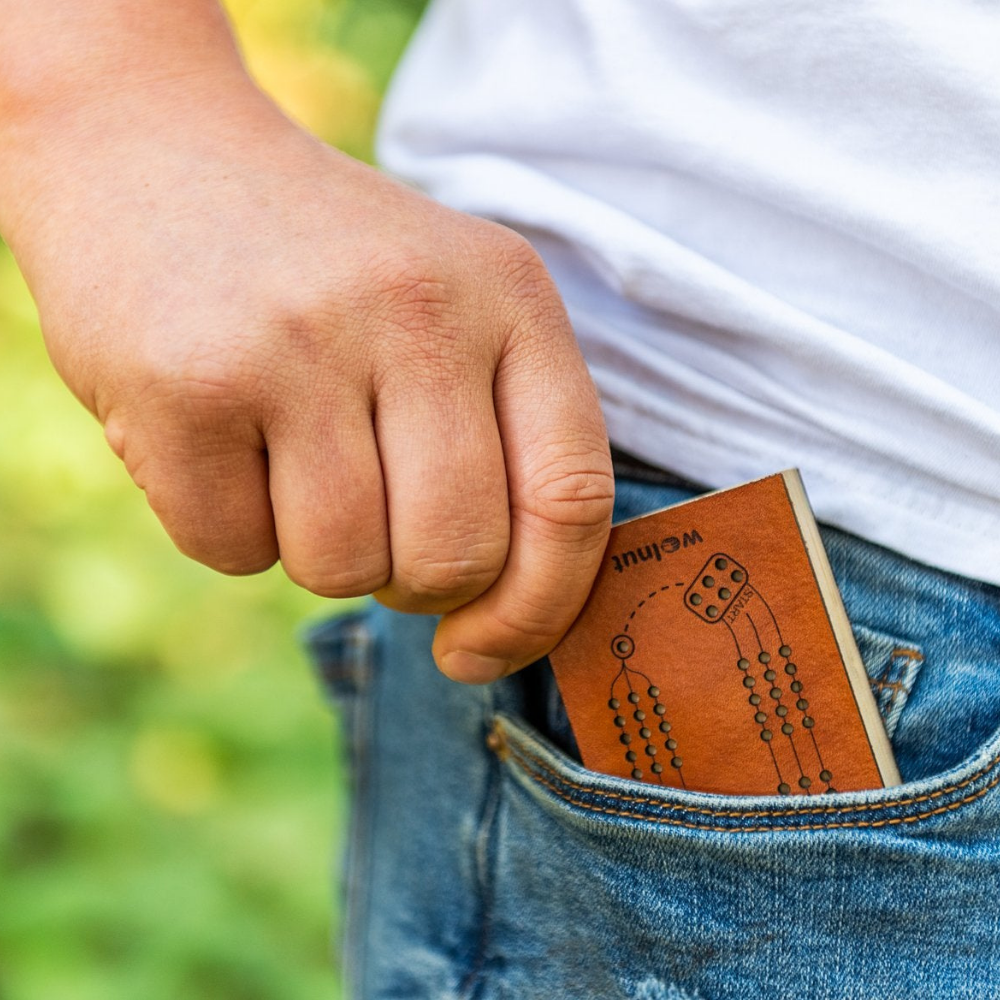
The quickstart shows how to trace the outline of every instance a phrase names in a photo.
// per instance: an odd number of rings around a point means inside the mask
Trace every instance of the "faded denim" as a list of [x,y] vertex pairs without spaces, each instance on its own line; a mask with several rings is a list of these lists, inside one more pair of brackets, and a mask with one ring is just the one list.
[[[435,621],[378,610],[322,625],[311,639],[328,690],[344,711],[357,788],[347,872],[349,995],[357,1000],[420,998],[576,1000],[855,1000],[993,1000],[1000,990],[1000,590],[924,567],[833,529],[823,529],[829,552],[906,784],[885,790],[804,798],[719,796],[665,789],[591,773],[578,764],[563,710],[545,662],[489,688],[460,687],[438,675],[428,651]],[[631,517],[682,498],[682,490],[620,481],[616,516]]]

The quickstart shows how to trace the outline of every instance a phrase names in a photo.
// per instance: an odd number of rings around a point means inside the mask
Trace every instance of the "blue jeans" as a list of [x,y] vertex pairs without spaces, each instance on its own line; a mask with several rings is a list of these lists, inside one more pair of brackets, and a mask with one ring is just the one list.
[[[346,958],[352,997],[574,1000],[769,1000],[987,998],[1000,997],[1000,590],[921,566],[833,528],[823,534],[905,782],[898,788],[808,798],[730,797],[665,789],[591,773],[579,764],[565,714],[545,661],[488,688],[461,687],[438,675],[429,653],[434,621],[379,610],[320,626],[311,639],[328,690],[345,711],[356,793],[347,881],[348,928]],[[635,516],[687,496],[681,489],[624,481],[618,486],[617,517]]]

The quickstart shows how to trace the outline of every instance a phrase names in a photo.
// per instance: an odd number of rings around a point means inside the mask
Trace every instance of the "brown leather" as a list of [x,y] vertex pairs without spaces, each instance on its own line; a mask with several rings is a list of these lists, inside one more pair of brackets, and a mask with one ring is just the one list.
[[[615,527],[592,593],[579,619],[550,657],[586,767],[597,771],[692,790],[739,794],[810,794],[878,787],[883,783],[859,704],[863,702],[868,727],[882,725],[864,680],[854,690],[837,645],[854,644],[837,595],[824,602],[782,473],[734,489],[714,493]],[[811,511],[799,509],[798,518],[812,518]],[[830,615],[839,623],[836,637]]]

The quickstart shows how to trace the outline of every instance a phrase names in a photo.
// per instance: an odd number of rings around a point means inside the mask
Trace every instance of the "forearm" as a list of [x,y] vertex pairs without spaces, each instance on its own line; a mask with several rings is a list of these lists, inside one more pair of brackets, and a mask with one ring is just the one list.
[[117,133],[151,126],[162,135],[169,132],[173,121],[209,112],[217,117],[228,104],[236,116],[241,103],[258,100],[242,65],[226,19],[214,0],[0,0],[0,233],[16,241],[20,221],[45,194],[49,181],[81,166],[81,155],[90,143],[113,142]]
[[64,112],[79,104],[90,104],[136,86],[155,86],[190,75],[240,71],[240,62],[226,19],[215,0],[64,0],[0,0],[0,109],[5,120],[33,117],[57,109]]

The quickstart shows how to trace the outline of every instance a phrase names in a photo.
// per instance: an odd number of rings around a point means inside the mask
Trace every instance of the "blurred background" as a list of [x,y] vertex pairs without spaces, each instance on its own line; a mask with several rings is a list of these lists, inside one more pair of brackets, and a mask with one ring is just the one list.
[[[0,245],[0,878],[0,1000],[312,1000],[341,997],[335,937],[339,920],[335,860],[344,827],[345,777],[338,757],[336,731],[296,640],[304,621],[348,608],[295,590],[278,570],[244,580],[220,577],[177,554],[104,441],[100,429],[55,377],[45,356],[32,303],[7,250]],[[327,141],[370,161],[373,129],[382,91],[425,2],[421,0],[231,0],[227,5],[252,73],[289,113]]]

